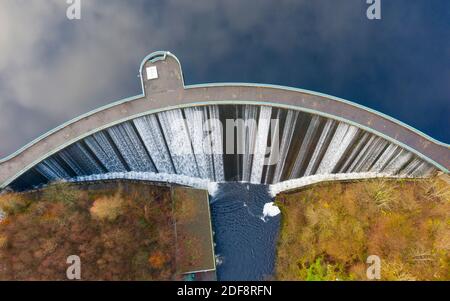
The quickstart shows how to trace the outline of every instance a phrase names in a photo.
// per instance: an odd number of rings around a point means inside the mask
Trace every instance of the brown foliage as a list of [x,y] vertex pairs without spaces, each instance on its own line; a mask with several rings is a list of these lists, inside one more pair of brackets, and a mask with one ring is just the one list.
[[378,255],[382,261],[382,280],[450,280],[450,208],[449,185],[438,179],[412,181],[400,180],[379,180],[350,183],[332,183],[317,185],[299,192],[279,195],[277,201],[282,210],[282,228],[277,253],[276,271],[278,279],[305,280],[310,276],[310,267],[319,259],[324,258],[324,265],[331,266],[340,273],[323,276],[323,279],[366,279],[365,270],[365,261],[368,255]]
[[164,267],[168,260],[167,256],[160,251],[159,250],[154,252],[149,256],[148,261],[150,266],[155,269],[160,269]]
[[26,209],[30,202],[27,199],[20,195],[15,193],[11,193],[7,194],[4,194],[0,195],[0,209],[8,215],[13,214],[19,213]]
[[[175,256],[170,194],[169,189],[144,185],[125,183],[121,189],[117,184],[110,188],[103,190],[94,185],[87,191],[63,184],[53,185],[41,192],[20,195],[29,206],[7,216],[8,223],[0,224],[0,280],[66,280],[67,258],[71,255],[78,255],[82,261],[82,280],[164,280],[172,279],[175,272]],[[160,262],[157,270],[149,266],[148,257],[156,251],[164,253],[164,261]]]
[[117,217],[123,213],[124,201],[118,193],[113,197],[102,197],[96,200],[95,201],[90,209],[90,212],[92,216],[100,220],[114,221]]

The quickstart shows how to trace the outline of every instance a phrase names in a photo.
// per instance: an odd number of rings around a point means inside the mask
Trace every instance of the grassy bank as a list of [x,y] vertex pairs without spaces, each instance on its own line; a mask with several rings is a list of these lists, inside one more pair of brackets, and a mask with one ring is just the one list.
[[386,280],[450,280],[450,192],[448,183],[440,178],[412,181],[400,180],[374,180],[350,183],[326,183],[293,193],[285,193],[278,196],[276,201],[282,212],[282,225],[277,252],[276,267],[276,278],[282,280],[366,280],[367,259],[368,255],[377,255],[381,260],[381,279]]
[[167,280],[175,278],[175,237],[173,224],[172,207],[169,188],[123,182],[110,187],[90,188],[60,184],[50,186],[41,191],[24,194],[9,193],[0,196],[0,207],[8,216],[0,224],[0,280],[66,280],[67,259],[69,255],[78,255],[81,260],[82,280]]

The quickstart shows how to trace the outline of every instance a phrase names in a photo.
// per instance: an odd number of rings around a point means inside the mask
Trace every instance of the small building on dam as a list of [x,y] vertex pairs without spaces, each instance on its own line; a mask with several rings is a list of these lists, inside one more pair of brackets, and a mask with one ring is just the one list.
[[439,172],[448,173],[450,166],[450,146],[435,140],[409,126],[380,113],[348,101],[319,93],[294,88],[270,85],[239,83],[204,84],[185,86],[180,62],[172,53],[160,51],[147,56],[140,67],[142,94],[116,102],[78,117],[43,135],[16,152],[0,161],[0,189],[28,190],[56,180],[85,181],[120,178],[180,183],[189,186],[201,186],[213,182],[237,181],[273,185],[276,192],[318,181],[375,177],[427,177]]

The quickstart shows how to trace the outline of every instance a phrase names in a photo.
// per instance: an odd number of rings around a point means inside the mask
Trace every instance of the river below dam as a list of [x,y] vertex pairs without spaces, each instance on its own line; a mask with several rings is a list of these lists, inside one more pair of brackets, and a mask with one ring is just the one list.
[[217,280],[266,280],[271,279],[274,271],[276,247],[280,224],[281,216],[277,207],[272,204],[273,200],[266,185],[257,185],[245,183],[230,182],[219,184],[217,190],[211,198],[210,204],[212,215],[212,222],[214,231],[215,253],[218,259],[217,270]]

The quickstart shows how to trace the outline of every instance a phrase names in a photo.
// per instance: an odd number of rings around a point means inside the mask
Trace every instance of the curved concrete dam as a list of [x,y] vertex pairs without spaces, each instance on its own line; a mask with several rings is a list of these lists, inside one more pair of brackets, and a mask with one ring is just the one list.
[[448,173],[450,166],[450,145],[439,142],[396,120],[351,102],[318,93],[286,87],[251,84],[212,84],[185,86],[179,60],[168,52],[156,52],[145,58],[140,69],[143,94],[120,101],[81,116],[47,133],[0,162],[0,188],[27,189],[60,179],[78,180],[120,176],[146,173],[163,175],[168,182],[173,175],[213,182],[240,181],[258,184],[273,184],[314,176],[321,178],[336,175],[359,175],[363,178],[369,174],[400,177],[426,177],[438,171]]

